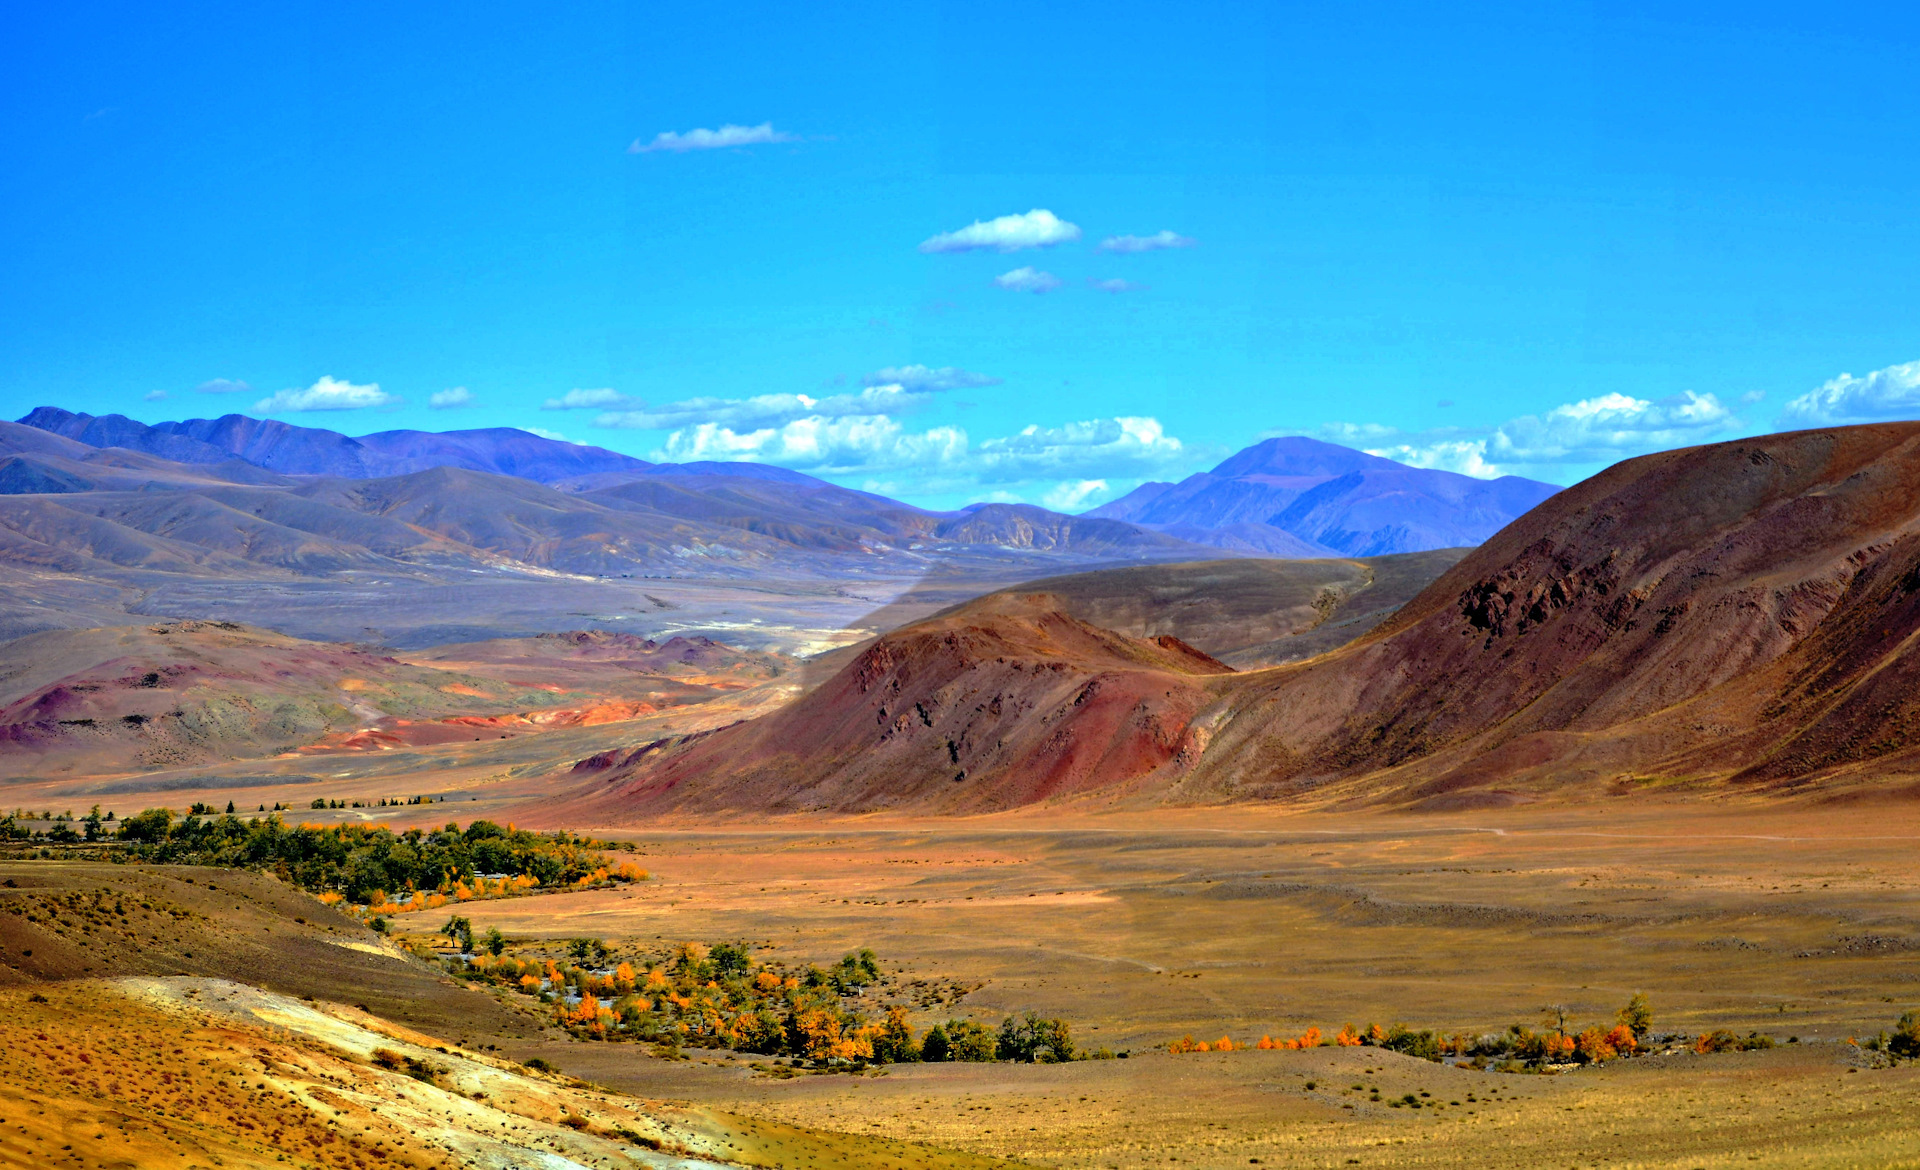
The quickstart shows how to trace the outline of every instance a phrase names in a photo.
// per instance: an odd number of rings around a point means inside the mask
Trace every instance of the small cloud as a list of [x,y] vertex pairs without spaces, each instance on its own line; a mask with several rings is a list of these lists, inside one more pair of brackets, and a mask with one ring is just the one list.
[[998,287],[1014,291],[1043,294],[1059,287],[1062,282],[1052,274],[1026,265],[993,278],[993,283]]
[[1788,401],[1777,423],[1784,428],[1801,428],[1920,418],[1920,360],[1882,368],[1859,378],[1844,372],[1811,392]]
[[1108,493],[1108,482],[1103,479],[1084,479],[1059,483],[1043,495],[1042,500],[1046,507],[1058,512],[1071,512],[1084,508],[1091,498]]
[[148,392],[143,396],[145,401],[154,402],[167,400],[169,396],[167,391],[157,389]]
[[1079,239],[1082,233],[1078,226],[1059,218],[1048,209],[1034,209],[1025,214],[1001,216],[989,221],[979,221],[958,230],[935,235],[919,245],[919,251],[927,254],[989,250],[1005,253],[1024,249],[1047,247]]
[[1764,400],[1767,396],[1765,391],[1757,390],[1744,393],[1739,400],[1742,405],[1751,405],[1756,404]]
[[251,385],[243,381],[220,378],[215,378],[202,383],[195,387],[195,391],[199,393],[215,394],[236,393],[251,393],[255,390]]
[[433,393],[429,400],[430,407],[435,410],[462,408],[475,405],[477,400],[466,387],[460,386]]
[[769,121],[755,126],[724,124],[716,130],[697,128],[684,133],[660,132],[647,144],[636,138],[626,151],[631,154],[659,152],[683,153],[688,151],[733,148],[753,145],[794,141],[796,136],[776,131]]
[[1124,235],[1108,237],[1101,242],[1098,249],[1104,252],[1129,254],[1168,249],[1186,248],[1195,246],[1198,242],[1193,238],[1182,236],[1169,230],[1163,230],[1148,236]]
[[1091,288],[1112,294],[1144,290],[1149,286],[1119,278],[1095,279],[1090,277],[1087,282]]
[[402,401],[399,397],[383,392],[377,384],[356,384],[324,376],[306,389],[284,389],[255,404],[255,412],[262,413],[347,410],[396,405]]
[[1001,379],[955,367],[930,368],[924,365],[915,364],[899,367],[886,367],[865,376],[862,380],[866,386],[896,385],[911,391],[938,391],[962,388],[975,388],[999,384]]
[[1448,399],[1442,399],[1437,402],[1437,406],[1442,409],[1451,407],[1455,405],[1454,400]]
[[611,388],[573,389],[561,397],[547,399],[541,406],[542,410],[600,409],[631,408],[640,407],[640,403]]
[[528,426],[519,428],[539,437],[555,441],[566,442],[574,442],[561,433],[536,426]]

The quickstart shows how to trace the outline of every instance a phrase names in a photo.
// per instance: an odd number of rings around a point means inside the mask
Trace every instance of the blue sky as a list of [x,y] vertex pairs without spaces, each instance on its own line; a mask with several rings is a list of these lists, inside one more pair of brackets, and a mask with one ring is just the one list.
[[648,457],[764,458],[928,505],[1013,497],[1077,510],[1152,478],[1176,478],[1271,433],[1309,433],[1433,466],[1569,482],[1627,454],[1777,428],[1920,415],[1920,96],[1910,79],[1920,21],[1897,5],[889,5],[571,6],[565,14],[473,5],[396,15],[395,5],[12,7],[0,33],[0,408],[12,418],[41,403],[156,420],[243,411],[347,431],[517,425]]

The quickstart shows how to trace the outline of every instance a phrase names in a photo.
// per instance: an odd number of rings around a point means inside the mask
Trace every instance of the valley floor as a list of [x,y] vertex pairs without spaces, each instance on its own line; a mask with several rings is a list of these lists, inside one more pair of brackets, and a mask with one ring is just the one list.
[[[1920,1162],[1920,1131],[1908,1116],[1920,1073],[1875,1067],[1856,1045],[1920,1002],[1920,822],[1906,806],[1807,809],[1631,804],[1607,810],[1532,809],[1440,816],[1322,816],[1243,807],[1097,819],[1034,814],[955,821],[680,827],[633,835],[657,881],[624,890],[475,906],[474,921],[520,938],[589,936],[658,947],[662,940],[743,938],[790,961],[828,962],[862,945],[931,986],[980,986],[957,1002],[916,1012],[920,1027],[955,1014],[988,1021],[1029,1008],[1071,1020],[1080,1046],[1130,1050],[1130,1058],[1065,1066],[898,1066],[871,1077],[753,1077],[744,1058],[665,1063],[625,1045],[544,1044],[539,1051],[576,1074],[641,1093],[670,1093],[800,1124],[912,1139],[1058,1166],[1431,1165],[1857,1165]],[[1565,1010],[1569,1023],[1602,1023],[1636,990],[1652,998],[1658,1032],[1761,1031],[1782,1043],[1772,1052],[1642,1059],[1551,1077],[1447,1068],[1370,1048],[1170,1055],[1160,1046],[1184,1035],[1241,1042],[1374,1022],[1479,1034]],[[1390,1109],[1393,1099],[1426,1091],[1425,1109]]]

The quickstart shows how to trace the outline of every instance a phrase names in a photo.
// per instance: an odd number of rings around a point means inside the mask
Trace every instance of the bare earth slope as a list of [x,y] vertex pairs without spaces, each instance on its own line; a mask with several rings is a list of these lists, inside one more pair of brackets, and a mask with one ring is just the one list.
[[782,811],[816,808],[879,808],[908,805],[958,811],[1023,804],[1119,784],[1158,771],[1183,750],[1187,723],[1213,697],[1208,685],[1231,669],[1173,638],[1135,639],[1090,625],[1062,612],[1057,597],[1001,594],[882,639],[822,686],[770,716],[701,736],[595,757],[575,767],[582,775],[606,774],[607,785],[577,815],[615,819],[637,807],[729,808]]
[[[1062,613],[979,605],[888,637],[801,704],[770,718],[622,764],[625,800],[734,808],[1010,805],[1100,790],[1171,800],[1278,798],[1467,804],[1687,783],[1774,789],[1900,789],[1886,777],[1920,774],[1920,662],[1911,649],[1920,632],[1920,422],[1783,434],[1649,456],[1624,463],[1550,499],[1467,556],[1371,633],[1319,658],[1235,677],[1156,675],[1124,690],[1128,712],[1103,722],[1073,717],[1074,686],[1056,692],[1039,679],[1090,680],[1109,668],[1087,652],[1102,632]],[[903,709],[871,699],[877,688],[942,700],[921,722],[966,779],[942,788],[921,755],[879,735]],[[968,650],[1016,639],[1025,654],[931,652],[930,647],[963,631]],[[1036,623],[1072,623],[1078,639],[1043,642],[1024,633]],[[973,730],[974,705],[998,699],[989,735]],[[1039,782],[1057,767],[1074,771],[1071,784]]]

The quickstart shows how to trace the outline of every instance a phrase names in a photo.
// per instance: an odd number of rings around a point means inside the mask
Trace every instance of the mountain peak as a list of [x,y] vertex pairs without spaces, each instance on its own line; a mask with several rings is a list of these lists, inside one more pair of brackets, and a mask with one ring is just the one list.
[[1253,475],[1334,477],[1372,470],[1407,470],[1406,465],[1343,446],[1302,436],[1284,436],[1265,440],[1238,452],[1212,469],[1210,474],[1223,477],[1241,477]]

